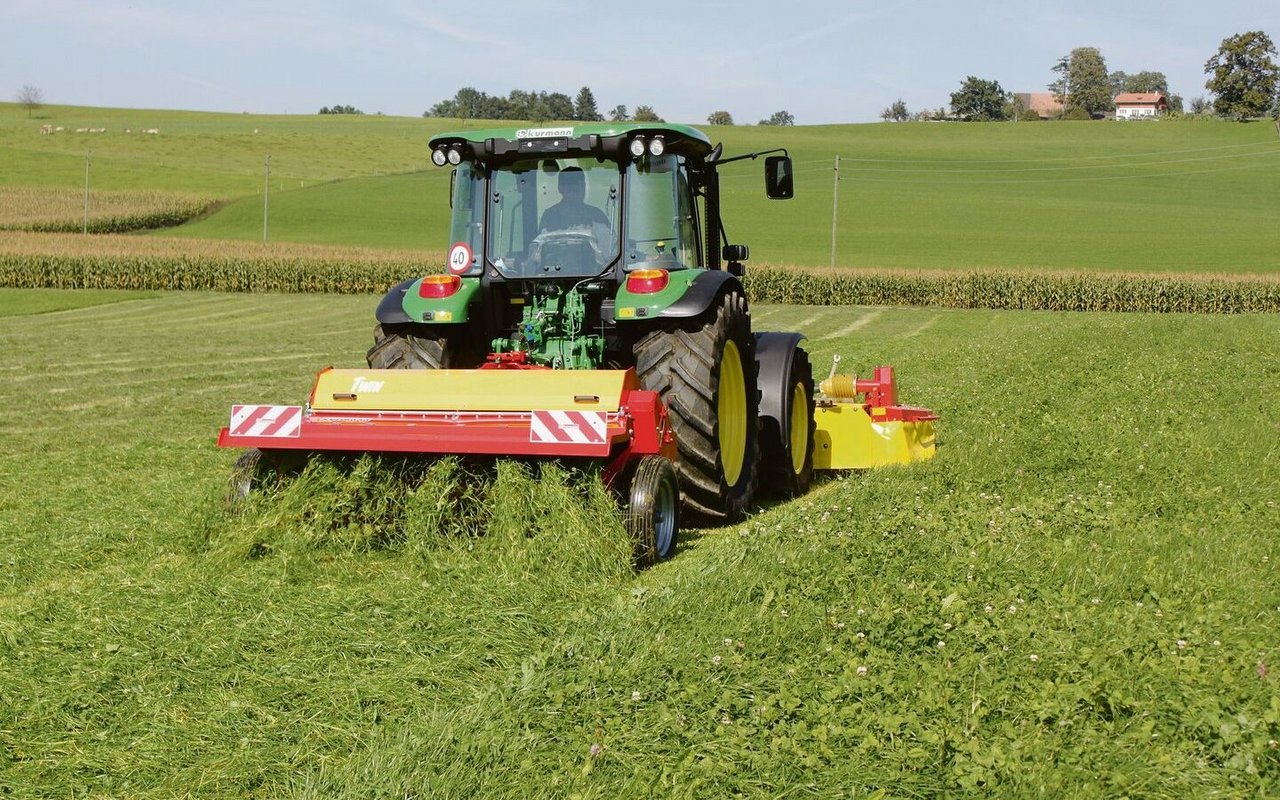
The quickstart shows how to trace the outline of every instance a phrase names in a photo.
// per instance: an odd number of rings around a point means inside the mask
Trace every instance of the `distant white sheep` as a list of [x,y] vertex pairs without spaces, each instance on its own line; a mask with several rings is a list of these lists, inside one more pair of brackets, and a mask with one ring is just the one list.
[[148,129],[144,129],[141,131],[143,134],[147,134],[154,135],[159,134],[159,129],[153,128]]
[[45,135],[53,133],[53,126],[49,124],[41,125],[40,134]]

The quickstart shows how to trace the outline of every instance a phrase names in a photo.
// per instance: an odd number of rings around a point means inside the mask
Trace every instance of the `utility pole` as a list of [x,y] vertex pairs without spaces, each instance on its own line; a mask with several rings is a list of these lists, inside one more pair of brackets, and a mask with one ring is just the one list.
[[263,223],[263,241],[265,244],[268,240],[269,197],[270,156],[268,153],[264,160],[264,200]]
[[90,195],[90,180],[91,150],[86,152],[85,167],[85,176],[84,203],[82,233],[87,235],[87,226],[89,213]]
[[832,227],[830,262],[830,266],[834,269],[836,258],[837,226],[838,195],[839,185],[839,169],[840,155],[835,156],[833,196]]

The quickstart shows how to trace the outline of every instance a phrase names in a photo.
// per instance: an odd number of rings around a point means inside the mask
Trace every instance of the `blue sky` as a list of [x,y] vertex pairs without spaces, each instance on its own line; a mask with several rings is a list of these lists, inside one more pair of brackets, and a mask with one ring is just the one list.
[[669,121],[701,123],[712,110],[728,110],[739,124],[755,122],[785,108],[802,124],[876,121],[882,109],[900,97],[912,111],[943,106],[967,74],[998,81],[1008,91],[1044,91],[1056,59],[1078,46],[1098,46],[1111,70],[1165,72],[1172,90],[1188,99],[1205,94],[1203,66],[1227,35],[1261,29],[1280,42],[1280,3],[1275,0],[1166,0],[960,3],[943,0],[903,0],[785,3],[744,0],[679,4],[647,2],[592,3],[575,0],[452,3],[370,0],[363,3],[225,0],[174,3],[157,0],[5,0],[0,15],[0,96],[11,101],[22,85],[38,86],[49,103],[272,113],[313,113],[323,105],[350,104],[368,112],[415,116],[464,85],[502,96],[514,88],[575,93],[590,85],[601,109],[648,104]]

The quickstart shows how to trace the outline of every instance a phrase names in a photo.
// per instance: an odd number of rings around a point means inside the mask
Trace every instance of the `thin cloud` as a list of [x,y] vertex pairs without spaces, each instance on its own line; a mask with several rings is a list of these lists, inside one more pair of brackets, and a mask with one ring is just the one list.
[[439,13],[425,12],[420,8],[412,5],[398,5],[394,13],[421,29],[453,41],[467,45],[504,48],[512,46],[509,40],[493,35],[482,26],[478,25],[465,26],[455,25],[443,19]]

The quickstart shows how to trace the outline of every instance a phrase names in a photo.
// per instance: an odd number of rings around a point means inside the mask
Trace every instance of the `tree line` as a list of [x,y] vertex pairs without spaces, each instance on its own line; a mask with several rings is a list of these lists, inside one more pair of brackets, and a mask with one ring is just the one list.
[[[506,97],[491,95],[471,87],[465,87],[457,91],[452,98],[440,101],[424,112],[422,116],[463,119],[526,120],[532,121],[563,120],[590,122],[608,121],[615,122],[665,122],[650,105],[638,105],[632,111],[624,104],[616,105],[605,115],[598,108],[596,99],[591,89],[584,85],[574,98],[559,92],[512,90]],[[780,110],[757,124],[780,126],[794,125],[794,117],[785,110]],[[733,117],[728,111],[718,110],[708,115],[707,122],[712,125],[734,125]]]
[[[1204,87],[1215,97],[1210,101],[1198,96],[1189,103],[1191,114],[1213,113],[1222,117],[1242,120],[1269,114],[1280,120],[1280,69],[1273,58],[1278,54],[1273,41],[1262,31],[1252,31],[1225,38],[1217,52],[1205,63],[1205,72],[1209,77]],[[1183,97],[1170,93],[1166,76],[1162,72],[1146,70],[1130,74],[1120,70],[1108,71],[1103,54],[1095,47],[1078,47],[1056,61],[1051,70],[1057,75],[1047,86],[1061,107],[1056,119],[1096,119],[1115,109],[1114,97],[1122,93],[1159,93],[1166,96],[1171,114],[1185,113]],[[883,120],[902,122],[910,120],[947,119],[973,121],[1041,119],[1039,113],[1023,106],[1016,95],[1003,89],[998,81],[966,76],[959,90],[950,94],[950,111],[942,108],[911,113],[900,98],[880,113]]]
[[[598,108],[594,94],[589,87],[583,86],[574,98],[559,92],[512,90],[506,97],[490,95],[472,87],[465,87],[457,91],[453,98],[440,101],[423,113],[423,117],[441,117],[465,119],[529,120],[533,121],[568,120],[589,122],[602,121],[606,118]],[[632,113],[623,105],[617,105],[609,113],[609,119],[616,121],[635,119],[639,121],[663,121],[650,105],[639,105]]]

